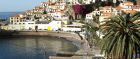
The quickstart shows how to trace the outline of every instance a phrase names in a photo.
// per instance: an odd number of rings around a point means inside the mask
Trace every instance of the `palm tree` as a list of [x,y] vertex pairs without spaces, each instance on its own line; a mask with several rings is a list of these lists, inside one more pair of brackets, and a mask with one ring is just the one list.
[[139,20],[140,13],[138,13],[131,15],[132,14],[121,15],[110,18],[110,20],[108,21],[104,21],[106,22],[102,25],[100,27],[101,32],[103,32],[105,36],[103,37],[102,41],[104,42],[102,48],[102,52],[104,52],[106,56],[110,56],[114,59],[133,59],[131,58],[137,59],[132,56],[135,56],[133,55],[138,56],[139,53],[140,55],[140,18]]

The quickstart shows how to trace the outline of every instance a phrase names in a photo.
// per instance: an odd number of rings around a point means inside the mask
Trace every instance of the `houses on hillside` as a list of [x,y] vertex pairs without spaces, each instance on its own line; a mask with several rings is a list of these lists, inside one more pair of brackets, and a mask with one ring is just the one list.
[[[69,27],[64,25],[68,25],[69,21],[69,17],[70,16],[66,15],[65,10],[66,10],[67,2],[73,2],[71,1],[67,1],[63,0],[59,1],[55,0],[50,0],[46,2],[40,2],[42,3],[38,6],[35,6],[33,9],[29,10],[26,11],[20,14],[14,15],[16,16],[11,16],[10,19],[10,24],[8,26],[9,30],[17,30],[21,31],[30,30],[35,30],[35,28],[36,26],[38,30],[52,30],[54,31],[62,29],[62,27],[68,28]],[[73,28],[75,27],[71,27],[68,29]],[[64,29],[66,32],[67,30],[66,28],[66,30]],[[81,29],[80,27],[79,29]]]
[[84,18],[88,21],[86,22],[91,22],[87,20],[94,19],[95,16],[99,17],[99,20],[100,24],[103,24],[103,21],[109,20],[109,18],[114,16],[123,14],[124,13],[128,13],[133,14],[137,12],[140,12],[140,9],[138,5],[134,5],[134,3],[127,1],[128,2],[120,3],[120,5],[116,7],[108,6],[101,7],[98,9],[97,9],[94,11],[88,14],[86,14],[86,18]]
[[[10,30],[35,30],[35,26],[36,28],[37,26],[38,30],[61,30],[59,29],[66,31],[81,31],[81,29],[83,25],[78,25],[79,22],[75,23],[76,21],[74,19],[70,19],[70,15],[67,12],[68,7],[66,6],[76,4],[80,4],[80,1],[78,0],[59,0],[61,1],[55,0],[49,0],[46,2],[40,2],[42,3],[38,6],[35,6],[33,9],[29,10],[26,11],[20,14],[15,15],[10,17],[10,23],[7,28]],[[103,24],[103,21],[108,20],[110,19],[108,18],[113,16],[120,15],[123,13],[129,13],[133,14],[140,11],[140,10],[139,6],[134,4],[134,3],[126,1],[121,3],[120,2],[119,6],[115,7],[109,6],[100,7],[96,9],[90,13],[86,14],[85,18],[86,22],[90,22],[95,18],[93,17],[97,16],[100,23],[101,24]],[[83,2],[81,3],[90,4],[91,2],[95,2],[95,0],[80,0]],[[4,30],[4,27],[3,28]]]

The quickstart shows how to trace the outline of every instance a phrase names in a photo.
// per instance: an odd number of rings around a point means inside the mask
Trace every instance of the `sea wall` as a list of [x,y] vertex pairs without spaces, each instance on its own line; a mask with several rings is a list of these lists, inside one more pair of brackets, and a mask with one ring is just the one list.
[[[82,45],[81,44],[83,43],[83,39],[82,41],[81,39],[78,34],[77,34],[73,32],[66,32],[58,31],[60,32],[56,31],[37,31],[39,32],[33,31],[17,31],[19,32],[14,32],[11,34],[10,32],[10,36],[14,37],[25,36],[51,36],[61,38],[63,38],[69,41],[70,41],[80,49],[82,48]],[[9,36],[9,35],[8,34],[8,36]]]
[[[38,31],[40,32],[32,31],[17,31],[19,32],[16,31],[14,32],[9,36],[17,36],[15,37],[24,36],[51,36],[61,38],[63,38],[69,41],[70,41],[80,49],[76,52],[74,53],[72,53],[74,55],[72,57],[68,57],[58,56],[51,56],[48,58],[53,59],[84,59],[82,58],[87,59],[91,59],[92,57],[91,58],[92,53],[91,55],[87,57],[86,54],[87,56],[90,52],[91,53],[89,49],[88,41],[87,43],[85,39],[81,40],[80,36],[77,34],[73,32],[64,32],[50,31]],[[65,55],[66,54],[71,55],[71,53],[70,51],[70,53],[68,52],[65,53],[64,51],[64,53],[60,52],[56,52],[58,53],[62,53],[62,56],[64,54]]]
[[51,31],[37,31],[39,32],[33,31],[17,31],[19,32],[16,31],[12,33],[11,36],[53,36],[60,37],[64,37],[68,38],[66,37],[74,38],[74,40],[81,40],[79,36],[76,34],[72,32],[65,32]]

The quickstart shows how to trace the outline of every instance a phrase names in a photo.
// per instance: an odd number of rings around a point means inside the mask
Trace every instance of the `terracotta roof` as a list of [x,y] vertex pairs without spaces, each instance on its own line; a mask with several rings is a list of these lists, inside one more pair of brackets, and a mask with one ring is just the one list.
[[120,6],[116,7],[117,11],[118,10],[124,9]]
[[45,10],[43,9],[32,9],[35,10]]
[[20,14],[16,14],[18,15],[10,16],[13,17],[20,17]]
[[127,1],[128,2],[124,2],[124,4],[133,4],[133,2]]
[[48,5],[51,6],[57,6],[55,5]]
[[127,10],[123,12],[128,13],[134,14],[138,11],[135,10]]
[[41,2],[44,4],[51,4],[48,2]]
[[40,12],[33,12],[33,14],[43,14]]
[[34,7],[34,9],[45,9],[42,7]]
[[120,4],[123,4],[121,5],[127,6],[131,6],[135,5],[131,2],[125,2]]
[[128,6],[134,6],[132,5],[125,5]]
[[55,5],[57,3],[49,3],[49,5]]

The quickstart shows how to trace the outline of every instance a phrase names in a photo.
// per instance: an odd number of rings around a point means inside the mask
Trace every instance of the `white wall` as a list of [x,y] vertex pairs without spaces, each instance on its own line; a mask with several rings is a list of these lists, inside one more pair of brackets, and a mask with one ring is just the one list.
[[81,28],[73,28],[69,27],[65,27],[61,29],[64,31],[81,31]]
[[53,21],[48,24],[35,24],[35,22],[23,22],[26,24],[10,24],[9,27],[10,30],[29,30],[30,27],[31,30],[35,30],[35,26],[38,26],[39,31],[40,29],[43,30],[48,29],[48,26],[51,26],[52,28],[52,30],[59,30],[57,29],[61,28],[61,21]]
[[87,14],[86,15],[86,19],[93,19],[93,14],[91,13]]
[[61,21],[53,21],[49,23],[49,27],[50,25],[53,29],[54,30],[59,30],[57,29],[61,28]]

